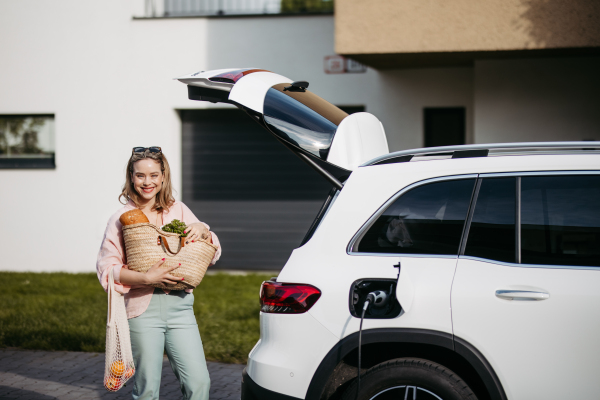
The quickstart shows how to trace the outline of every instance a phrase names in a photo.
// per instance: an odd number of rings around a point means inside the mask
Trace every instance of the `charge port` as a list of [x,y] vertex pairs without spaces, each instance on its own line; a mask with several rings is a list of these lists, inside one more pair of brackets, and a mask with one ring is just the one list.
[[365,314],[365,319],[387,319],[394,318],[400,315],[402,309],[396,297],[396,287],[397,281],[393,279],[386,279],[369,278],[357,280],[353,283],[350,291],[349,306],[351,315],[357,318],[361,317],[364,303],[369,293],[378,290],[386,292],[390,299],[384,307],[369,307]]

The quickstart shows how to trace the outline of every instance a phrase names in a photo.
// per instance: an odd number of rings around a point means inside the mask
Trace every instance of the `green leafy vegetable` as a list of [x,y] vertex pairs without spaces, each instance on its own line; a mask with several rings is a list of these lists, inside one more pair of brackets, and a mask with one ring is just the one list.
[[175,233],[179,234],[180,237],[185,237],[189,235],[183,231],[186,229],[186,224],[182,222],[175,218],[172,222],[162,227],[162,230],[166,232]]

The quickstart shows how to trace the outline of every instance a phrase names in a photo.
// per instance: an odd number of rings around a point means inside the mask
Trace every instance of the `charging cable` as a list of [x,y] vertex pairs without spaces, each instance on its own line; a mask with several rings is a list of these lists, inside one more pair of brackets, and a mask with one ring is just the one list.
[[[358,358],[357,375],[357,388],[355,396],[355,400],[358,400],[358,396],[360,391],[361,377],[361,368],[362,336],[362,329],[364,317],[367,310],[371,305],[375,305],[377,307],[384,307],[394,294],[393,285],[391,285],[389,294],[384,291],[378,290],[368,294],[363,306],[359,330]],[[396,284],[398,285],[399,281],[401,266],[400,262],[393,267],[398,268],[398,272]]]
[[359,331],[358,359],[357,389],[355,399],[358,400],[358,395],[360,390],[361,368],[361,360],[362,338],[362,327],[365,314],[366,310],[368,309],[370,304],[375,301],[375,296],[374,292],[368,293],[368,295],[363,307],[360,324]]

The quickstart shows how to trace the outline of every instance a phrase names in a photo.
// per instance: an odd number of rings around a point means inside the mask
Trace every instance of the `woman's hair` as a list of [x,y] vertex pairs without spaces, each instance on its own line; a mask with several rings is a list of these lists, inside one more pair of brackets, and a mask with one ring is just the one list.
[[162,152],[158,153],[154,153],[147,150],[145,152],[133,153],[127,164],[125,184],[119,197],[121,203],[121,198],[125,198],[125,203],[130,200],[134,202],[136,206],[140,207],[139,200],[139,194],[135,189],[133,182],[133,167],[135,162],[145,159],[151,159],[160,164],[163,175],[163,181],[161,190],[156,195],[156,202],[152,209],[161,212],[170,208],[175,201],[172,194],[172,188],[169,163]]

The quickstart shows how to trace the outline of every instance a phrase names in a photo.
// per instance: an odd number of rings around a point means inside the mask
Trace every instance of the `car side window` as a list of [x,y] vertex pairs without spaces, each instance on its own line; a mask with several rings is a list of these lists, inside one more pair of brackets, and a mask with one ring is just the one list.
[[467,214],[475,182],[475,179],[459,179],[432,183],[417,187],[403,194],[381,214],[362,238],[357,248],[357,252],[404,254],[440,254],[457,255],[464,224]]
[[516,231],[515,227],[516,209],[516,177],[508,178],[486,178],[482,180],[475,206],[465,249],[465,255],[501,261],[514,263],[516,258]]
[[600,266],[600,175],[580,175],[578,176],[549,176],[523,177],[521,183],[521,227],[522,243],[521,256],[523,264],[594,266]]

